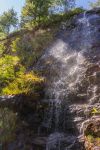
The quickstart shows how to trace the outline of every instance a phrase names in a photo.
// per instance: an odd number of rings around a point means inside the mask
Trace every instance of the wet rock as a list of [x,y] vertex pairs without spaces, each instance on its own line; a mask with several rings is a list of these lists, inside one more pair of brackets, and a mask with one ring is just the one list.
[[93,75],[95,73],[100,71],[100,66],[97,64],[89,64],[87,67],[86,76]]
[[47,139],[47,137],[37,137],[33,140],[33,144],[38,145],[46,145]]
[[91,15],[92,14],[100,14],[100,7],[98,7],[87,11],[87,14]]

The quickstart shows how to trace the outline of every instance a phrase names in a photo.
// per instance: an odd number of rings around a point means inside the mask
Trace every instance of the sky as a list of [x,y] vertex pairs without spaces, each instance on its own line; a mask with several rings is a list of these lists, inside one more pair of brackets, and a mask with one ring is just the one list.
[[13,8],[17,11],[15,12],[18,12],[18,14],[20,17],[21,9],[23,6],[25,2],[25,0],[0,0],[0,15],[5,11],[6,11],[11,8]]
[[92,2],[96,2],[98,0],[76,0],[77,6],[81,7],[79,6],[81,6],[87,9],[89,8],[89,3]]
[[[25,2],[25,0],[0,0],[0,15],[5,11],[6,11],[11,8],[13,8],[18,12],[18,16],[20,16],[21,10],[21,9],[23,6]],[[76,0],[77,6],[83,6],[84,8],[88,8],[89,4],[88,6],[88,2],[94,2],[97,0]]]

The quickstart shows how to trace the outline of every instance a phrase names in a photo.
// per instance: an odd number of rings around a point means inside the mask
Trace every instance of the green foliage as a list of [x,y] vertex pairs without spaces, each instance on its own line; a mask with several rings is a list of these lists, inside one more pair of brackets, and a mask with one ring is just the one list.
[[4,42],[3,42],[1,43],[0,44],[0,58],[5,50]]
[[36,22],[40,22],[42,18],[44,18],[48,16],[48,10],[51,4],[51,0],[26,0],[26,3],[24,7],[23,6],[22,15],[22,20],[25,22],[29,21],[27,22],[29,22],[33,20],[34,20],[34,24]]
[[[50,31],[43,30],[39,30],[35,35],[29,34],[24,35],[26,36],[19,38],[15,38],[17,39],[13,41],[11,46],[11,50],[16,53],[16,54],[20,59],[21,64],[25,66],[27,68],[31,67],[38,59],[42,54],[44,50],[53,39],[53,33]],[[45,46],[44,44],[45,42]]]
[[24,93],[27,94],[33,92],[34,94],[34,89],[35,85],[42,82],[43,80],[44,79],[40,78],[36,75],[32,73],[27,73],[26,75],[25,71],[26,71],[25,67],[23,67],[20,63],[19,58],[17,56],[5,55],[5,57],[0,58],[0,94],[3,95],[12,95]]
[[77,9],[74,9],[68,12],[69,13],[55,14],[51,15],[48,19],[49,20],[45,20],[47,21],[43,23],[46,24],[43,26],[55,26],[55,25],[59,27],[59,26],[61,23],[62,22],[66,22],[76,15],[80,14],[80,13],[84,12],[84,9],[80,8],[75,8]]
[[36,0],[38,1],[34,0],[26,0],[26,3],[24,7],[23,6],[22,15],[22,21],[21,25],[25,27],[27,27],[27,23],[29,27],[29,23],[31,27],[37,26],[39,24],[46,24],[44,23],[48,21],[48,19],[52,19],[50,17],[51,14],[50,13],[50,10],[54,5],[56,9],[57,5],[62,5],[60,6],[64,5],[65,9],[65,11],[68,11],[71,7],[72,9],[75,3],[75,0]]
[[12,51],[14,52],[15,51],[19,57],[21,61],[22,64],[26,66],[30,65],[29,64],[29,62],[31,58],[34,59],[34,52],[31,51],[33,51],[32,42],[31,40],[28,41],[27,39],[23,38],[17,38],[14,42],[13,40],[12,47]]
[[33,93],[34,95],[35,91],[36,86],[40,84],[40,83],[44,81],[43,78],[41,78],[31,72],[26,74],[23,74],[23,71],[22,74],[19,75],[13,82],[9,83],[9,85],[3,89],[2,94],[5,95],[9,95],[24,94],[31,94]]
[[[33,73],[26,73],[26,69],[27,65],[33,64],[31,63],[36,60],[33,59],[37,56],[34,56],[35,54],[36,53],[31,50],[34,48],[38,49],[38,45],[36,45],[35,41],[32,40],[30,44],[30,41],[26,42],[27,40],[27,38],[25,42],[24,36],[23,38],[16,38],[16,40],[13,40],[11,45],[9,45],[11,49],[10,51],[11,55],[6,55],[8,54],[2,55],[4,56],[0,58],[0,94],[3,95],[12,95],[24,93],[26,94],[29,93],[34,92],[35,85],[43,81],[42,80],[42,79],[38,77],[38,76]],[[0,46],[1,53],[2,53],[4,46],[2,43]],[[39,39],[36,40],[39,42]],[[39,43],[41,46],[42,47],[41,43]],[[43,37],[42,35],[41,39],[42,41],[42,37]],[[27,64],[28,63],[30,64]]]
[[15,9],[12,9],[8,10],[6,13],[5,11],[1,17],[0,15],[0,31],[8,34],[10,31],[11,27],[16,27],[16,26],[18,22],[17,13],[13,10]]
[[0,40],[6,37],[6,34],[4,32],[0,31]]
[[[1,43],[0,46],[1,57],[0,60],[0,95],[12,95],[25,93],[24,94],[34,93],[35,91],[35,89],[39,89],[39,86],[37,85],[40,85],[42,81],[41,77],[38,76],[31,72],[26,73],[28,72],[27,71],[30,67],[34,65],[34,64],[39,58],[43,54],[44,50],[53,39],[53,34],[54,36],[53,30],[38,30],[35,34],[31,33],[30,32],[13,40],[9,42],[9,40],[4,43]],[[7,45],[9,46],[6,46],[6,49],[9,48],[9,50],[6,54],[5,45]],[[5,44],[6,42],[8,44]],[[44,44],[45,42],[45,46]]]
[[97,7],[99,7],[100,5],[100,0],[96,0],[95,2],[91,2],[90,5],[92,8]]
[[0,108],[0,141],[1,143],[10,141],[14,138],[15,134],[14,135],[16,128],[17,118],[16,114],[9,110],[10,109],[4,108]]
[[[10,40],[0,43],[0,55],[2,56],[0,59],[0,94],[3,95],[9,95],[10,94],[11,95],[23,93],[27,93],[35,90],[34,89],[35,85],[32,80],[29,84],[26,79],[26,70],[27,70],[33,66],[41,56],[48,45],[53,41],[54,37],[55,34],[61,22],[66,21],[73,17],[73,16],[83,12],[83,9],[78,8],[73,10],[68,13],[64,14],[55,14],[51,15],[48,19],[44,20],[44,23],[46,27],[49,27],[49,31],[48,28],[44,30],[43,29],[39,30],[34,33],[31,31],[32,32],[28,32],[22,36],[23,35],[19,35],[18,38],[15,38],[9,41]],[[8,50],[9,48],[9,52]],[[7,54],[6,52],[7,50]]]
[[18,61],[19,63],[19,58],[17,56],[5,55],[5,56],[0,58],[0,87],[1,87],[8,83],[9,80],[9,82],[13,80],[14,80],[15,76],[15,71],[14,70],[16,65],[17,67]]
[[64,11],[65,13],[69,11],[68,10],[72,9],[73,7],[74,9],[75,3],[76,0],[54,0],[53,3],[55,5],[64,6]]
[[88,135],[87,138],[89,142],[93,142],[94,138],[92,135]]

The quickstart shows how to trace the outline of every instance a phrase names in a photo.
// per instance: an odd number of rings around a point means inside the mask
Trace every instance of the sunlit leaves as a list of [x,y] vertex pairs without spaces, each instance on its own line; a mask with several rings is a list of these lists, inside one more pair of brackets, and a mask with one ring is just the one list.
[[44,79],[39,77],[39,76],[36,75],[31,72],[32,73],[23,74],[23,73],[18,76],[15,80],[6,87],[3,89],[3,94],[6,95],[10,95],[23,94],[21,93],[27,94],[34,93],[34,89],[36,85],[43,82],[44,80]]
[[48,17],[49,11],[48,11],[51,6],[53,1],[51,0],[26,0],[26,3],[24,7],[23,6],[22,15],[22,19],[25,23],[28,22],[33,21],[34,19],[34,23],[37,22],[41,22],[41,19],[47,17]]
[[14,56],[7,55],[4,57],[0,58],[0,79],[6,79],[4,80],[9,79],[13,79],[14,77],[14,66],[17,65],[17,64],[19,60],[20,59],[16,56],[12,57]]

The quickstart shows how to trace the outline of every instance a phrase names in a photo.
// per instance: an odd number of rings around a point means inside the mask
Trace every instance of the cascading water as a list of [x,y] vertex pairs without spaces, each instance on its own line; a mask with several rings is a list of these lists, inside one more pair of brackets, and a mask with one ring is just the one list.
[[[73,103],[72,97],[78,93],[79,89],[82,85],[81,86],[86,70],[86,59],[85,55],[87,55],[87,49],[91,50],[91,48],[93,40],[92,36],[96,33],[97,29],[96,28],[93,30],[94,26],[90,24],[92,19],[100,19],[99,15],[94,15],[94,14],[90,16],[85,12],[82,17],[78,17],[77,20],[77,27],[71,31],[67,32],[69,36],[64,35],[66,31],[60,31],[63,33],[61,33],[56,41],[50,49],[46,51],[46,53],[42,57],[38,65],[39,67],[42,62],[43,63],[42,67],[40,67],[42,70],[49,70],[46,74],[47,80],[48,78],[48,83],[46,86],[45,95],[45,99],[49,104],[49,105],[46,112],[44,116],[44,119],[39,129],[39,134],[41,134],[43,128],[47,131],[47,135],[46,150],[71,150],[77,139],[78,133],[80,136],[80,133],[74,131],[75,126],[74,125],[75,122],[79,122],[83,118],[79,116],[81,112],[80,108],[81,106]],[[96,86],[94,86],[93,91],[93,96],[96,96],[95,92],[96,90]],[[75,109],[76,116],[75,117],[73,113],[70,113]],[[76,33],[78,37],[79,35],[79,41],[76,38]],[[91,87],[91,84],[88,88],[88,91]],[[89,95],[87,90],[87,92],[87,98]],[[79,113],[77,114],[77,109]],[[79,149],[74,149],[77,150],[81,150]],[[73,118],[73,120],[70,119]]]
[[[55,105],[54,106],[55,108],[54,112],[51,112],[51,116],[53,115],[52,113],[55,113],[55,129],[56,131],[59,124],[59,117],[61,109],[61,106],[63,102],[63,100],[67,98],[66,92],[67,93],[68,93],[75,88],[74,86],[80,82],[82,75],[84,71],[84,67],[83,66],[84,62],[84,58],[81,53],[73,52],[70,54],[68,54],[67,50],[67,46],[63,41],[59,40],[57,44],[51,49],[50,54],[52,56],[56,59],[57,62],[56,62],[55,67],[57,67],[56,65],[58,65],[58,61],[60,63],[58,76],[56,76],[53,80],[51,85],[47,90],[47,94],[49,94],[49,98],[50,104],[51,109],[53,110],[51,106]],[[50,120],[52,120],[51,118]]]
[[[53,56],[56,61],[60,63],[59,70],[59,75],[54,78],[51,82],[52,82],[51,86],[49,87],[47,91],[47,96],[49,93],[49,99],[50,105],[49,112],[48,111],[47,114],[47,118],[45,123],[47,124],[48,128],[49,128],[53,127],[54,129],[53,133],[49,136],[47,144],[47,149],[45,150],[51,150],[54,148],[61,150],[60,149],[60,142],[65,141],[66,137],[64,134],[64,133],[66,130],[66,126],[65,119],[67,123],[66,116],[67,107],[66,109],[67,104],[68,106],[69,101],[68,97],[69,93],[75,91],[76,89],[76,85],[80,83],[85,70],[84,66],[84,62],[85,60],[81,53],[79,51],[78,53],[76,52],[68,53],[67,48],[68,48],[66,44],[63,41],[59,40],[55,46],[50,50],[50,56]],[[54,65],[56,66],[57,65],[58,63]],[[49,117],[48,114],[48,112],[49,113]],[[57,146],[57,147],[55,146],[56,144]],[[65,104],[66,106],[64,106]],[[48,144],[49,143],[51,144]]]

